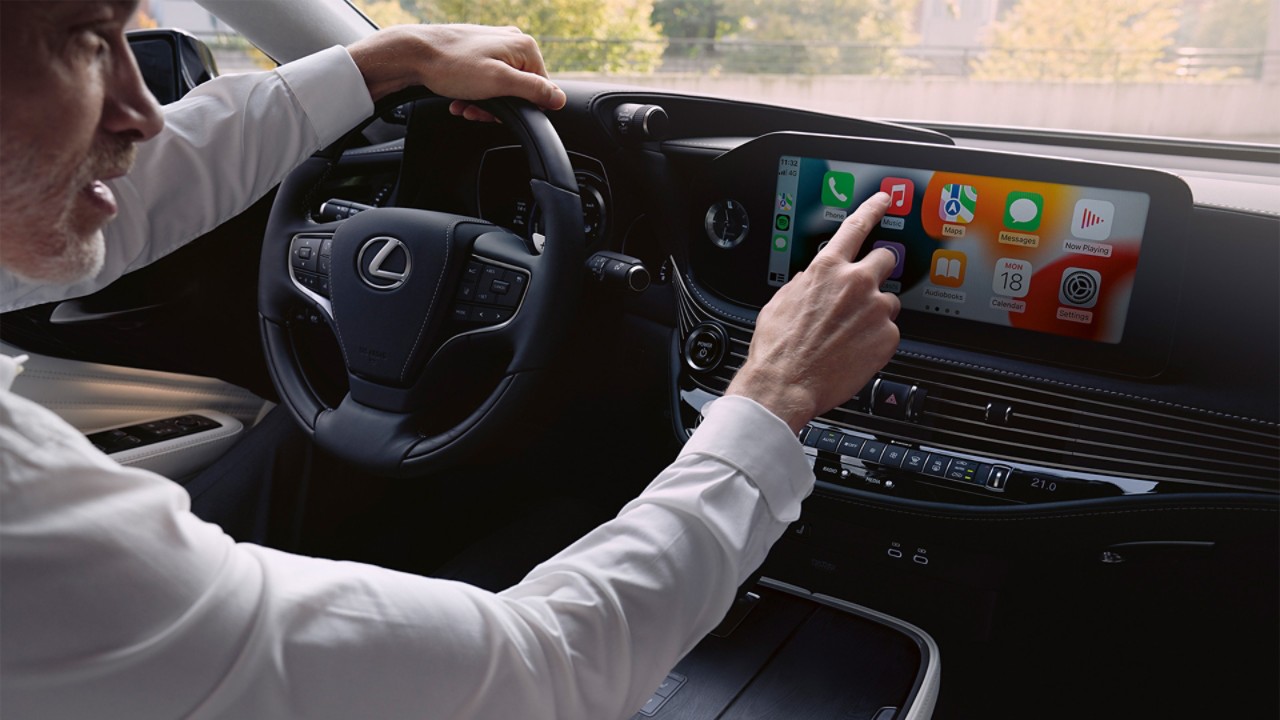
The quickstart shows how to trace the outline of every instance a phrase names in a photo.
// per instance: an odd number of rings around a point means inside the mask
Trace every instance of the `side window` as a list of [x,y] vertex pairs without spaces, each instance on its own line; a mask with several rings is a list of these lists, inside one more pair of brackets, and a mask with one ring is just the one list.
[[213,53],[219,74],[224,75],[255,71],[275,67],[276,63],[250,43],[230,26],[199,5],[195,0],[143,0],[129,29],[151,29],[155,28],[180,29],[200,39]]

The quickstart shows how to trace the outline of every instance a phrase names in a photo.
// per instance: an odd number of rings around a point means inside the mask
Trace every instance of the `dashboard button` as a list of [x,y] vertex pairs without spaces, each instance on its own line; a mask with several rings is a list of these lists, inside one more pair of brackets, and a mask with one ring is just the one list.
[[808,447],[816,447],[822,431],[821,430],[810,425],[805,427],[801,442]]
[[865,442],[858,458],[868,462],[879,463],[887,443],[871,440]]
[[901,420],[912,420],[918,415],[920,406],[924,399],[925,391],[917,386],[880,379],[873,386],[870,405],[871,413],[879,417]]
[[907,450],[901,468],[916,472],[923,472],[927,460],[929,456],[927,452],[916,450]]
[[891,444],[886,446],[880,460],[882,464],[892,467],[901,467],[905,458],[907,448]]
[[862,448],[864,443],[864,439],[852,436],[846,435],[842,439],[837,449],[840,454],[849,457],[858,457]]
[[699,372],[705,372],[715,369],[723,359],[728,343],[726,333],[719,325],[705,321],[691,331],[684,345],[685,361],[690,368]]
[[925,463],[924,472],[927,475],[942,478],[946,477],[951,458],[945,455],[931,454]]
[[815,476],[819,479],[829,482],[838,483],[844,481],[843,469],[840,463],[819,458],[814,465]]
[[975,461],[957,458],[952,460],[948,469],[945,477],[951,480],[970,483],[974,482],[980,464]]
[[819,437],[816,446],[817,450],[832,451],[836,451],[841,442],[844,437],[842,433],[831,430],[824,430],[819,433]]

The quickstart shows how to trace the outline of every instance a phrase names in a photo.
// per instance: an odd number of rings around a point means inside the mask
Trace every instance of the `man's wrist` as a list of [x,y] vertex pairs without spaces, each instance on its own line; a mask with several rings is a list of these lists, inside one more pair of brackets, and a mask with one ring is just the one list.
[[797,433],[816,415],[815,404],[810,391],[801,384],[786,381],[765,370],[758,369],[747,366],[737,373],[726,391],[726,395],[739,395],[753,400],[775,415]]

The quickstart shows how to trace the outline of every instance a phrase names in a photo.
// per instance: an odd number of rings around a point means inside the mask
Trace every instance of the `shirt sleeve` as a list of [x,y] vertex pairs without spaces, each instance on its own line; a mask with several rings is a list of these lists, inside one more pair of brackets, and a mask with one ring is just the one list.
[[181,488],[149,473],[116,466],[44,409],[0,391],[0,567],[6,586],[0,598],[0,630],[5,638],[0,662],[0,692],[14,717],[71,717],[109,708],[117,716],[219,718],[626,718],[639,708],[679,658],[721,619],[739,585],[796,516],[813,479],[798,442],[785,424],[749,399],[719,399],[676,461],[620,514],[532,571],[521,583],[501,593],[360,564],[301,557],[231,541],[217,529],[191,516]]
[[344,47],[334,47],[271,71],[219,77],[198,87],[182,99],[164,108],[165,127],[155,138],[138,146],[138,156],[131,174],[108,183],[119,202],[120,214],[105,228],[106,254],[103,270],[93,278],[63,286],[27,282],[0,267],[0,312],[91,294],[121,277],[170,253],[243,211],[282,181],[287,174],[310,155],[334,141],[373,112],[373,104],[360,71]]

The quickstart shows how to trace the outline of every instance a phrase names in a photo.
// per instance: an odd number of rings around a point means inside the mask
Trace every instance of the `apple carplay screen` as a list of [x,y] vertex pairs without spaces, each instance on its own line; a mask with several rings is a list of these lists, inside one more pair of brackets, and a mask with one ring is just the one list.
[[898,294],[905,310],[1116,345],[1124,338],[1151,201],[1143,192],[784,155],[779,158],[765,282],[778,288],[803,269],[849,213],[874,193],[882,190],[892,197],[888,213],[867,239],[866,248],[887,247],[899,260],[884,290]]

